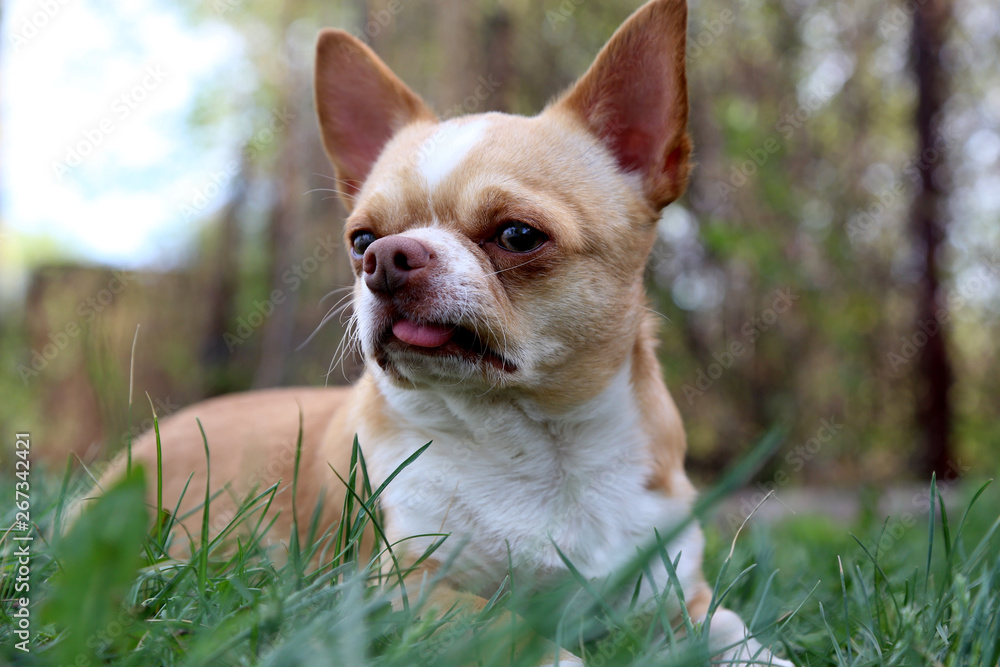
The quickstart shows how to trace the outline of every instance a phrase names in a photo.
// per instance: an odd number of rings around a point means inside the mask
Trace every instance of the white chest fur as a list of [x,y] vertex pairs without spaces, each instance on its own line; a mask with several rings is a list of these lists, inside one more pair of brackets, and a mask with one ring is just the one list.
[[[540,585],[567,570],[555,546],[588,578],[601,578],[623,564],[653,538],[654,527],[662,529],[687,517],[689,500],[671,498],[645,487],[650,468],[648,444],[641,427],[626,365],[600,395],[572,413],[553,420],[533,413],[531,405],[493,402],[484,396],[461,398],[381,387],[400,420],[398,438],[369,447],[369,468],[379,483],[422,444],[433,443],[387,487],[383,501],[389,513],[392,540],[422,534],[451,534],[442,549],[447,556],[459,549],[450,578],[466,590],[492,596],[512,563],[515,572]],[[701,560],[701,535],[696,525],[684,532],[671,552],[685,551],[679,575],[683,581],[696,576]],[[408,549],[420,552],[435,539],[430,537],[410,541]]]

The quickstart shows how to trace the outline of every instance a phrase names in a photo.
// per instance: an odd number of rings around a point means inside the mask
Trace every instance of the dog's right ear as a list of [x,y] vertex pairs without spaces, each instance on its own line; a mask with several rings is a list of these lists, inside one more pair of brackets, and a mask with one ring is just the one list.
[[434,121],[436,117],[420,98],[395,76],[370,48],[343,30],[324,29],[318,37],[315,77],[316,102],[323,144],[335,168],[339,192],[349,210],[376,160],[390,139],[407,124],[417,120]]

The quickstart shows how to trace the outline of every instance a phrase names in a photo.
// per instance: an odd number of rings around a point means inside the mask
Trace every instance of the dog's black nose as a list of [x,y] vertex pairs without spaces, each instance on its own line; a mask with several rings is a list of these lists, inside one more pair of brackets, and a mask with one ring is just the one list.
[[377,293],[390,294],[402,289],[409,283],[425,275],[435,262],[435,255],[417,239],[399,236],[387,236],[373,242],[365,251],[363,259],[364,280],[370,290]]

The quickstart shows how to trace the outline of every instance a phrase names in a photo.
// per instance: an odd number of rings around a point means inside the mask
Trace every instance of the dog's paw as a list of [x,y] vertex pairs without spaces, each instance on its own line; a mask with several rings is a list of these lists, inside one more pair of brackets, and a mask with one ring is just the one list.
[[787,667],[795,667],[793,663],[787,660],[774,656],[769,649],[763,646],[753,638],[747,638],[744,642],[714,657],[712,661],[712,665],[751,666],[755,667],[762,666]]
[[[558,656],[558,667],[581,667],[585,664],[580,658],[564,649],[560,649]],[[556,667],[557,664],[554,656],[547,656],[538,667]]]
[[746,627],[738,615],[727,609],[718,609],[712,618],[710,634],[713,645],[730,647],[714,657],[712,663],[719,665],[748,666],[760,666],[769,665],[777,667],[796,667],[790,661],[774,656],[769,649],[750,636]]

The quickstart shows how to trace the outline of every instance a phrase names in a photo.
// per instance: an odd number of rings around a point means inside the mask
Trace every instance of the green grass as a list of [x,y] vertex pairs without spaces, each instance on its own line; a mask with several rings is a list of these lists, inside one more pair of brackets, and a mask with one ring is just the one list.
[[[156,484],[156,471],[136,470],[92,505],[62,538],[56,529],[72,491],[83,481],[35,469],[31,476],[32,518],[38,530],[31,548],[31,652],[17,651],[15,589],[18,564],[11,532],[0,542],[0,664],[29,665],[413,665],[510,664],[514,637],[528,641],[518,664],[537,664],[546,646],[535,638],[541,633],[586,656],[588,665],[705,665],[709,654],[702,627],[691,626],[680,639],[664,617],[642,618],[614,606],[588,582],[572,578],[557,589],[538,594],[510,580],[481,615],[455,612],[438,617],[423,612],[421,600],[409,596],[405,607],[390,604],[402,572],[382,574],[371,566],[374,554],[361,551],[359,537],[368,521],[380,522],[374,501],[382,489],[371,489],[358,449],[348,484],[358,493],[347,498],[339,526],[299,525],[281,548],[268,550],[261,539],[269,524],[261,519],[277,488],[262,489],[251,498],[219,537],[172,530],[172,508],[145,509],[145,483]],[[948,491],[966,495],[958,515],[947,514],[932,481],[929,498],[941,512],[909,519],[866,516],[850,527],[807,516],[769,527],[748,522],[730,556],[732,535],[708,523],[706,569],[720,602],[742,614],[765,643],[783,647],[797,665],[996,665],[1000,656],[1000,498],[995,487],[968,485]],[[742,480],[774,443],[766,443],[704,498],[700,511],[709,515],[714,501]],[[166,555],[176,539],[190,545],[193,556],[180,562]],[[497,621],[500,608],[516,610],[524,621],[515,629]],[[0,497],[14,498],[12,472],[0,482]],[[620,579],[631,583],[643,567],[638,563]],[[654,545],[648,555],[663,557]],[[13,524],[13,510],[3,523]]]

